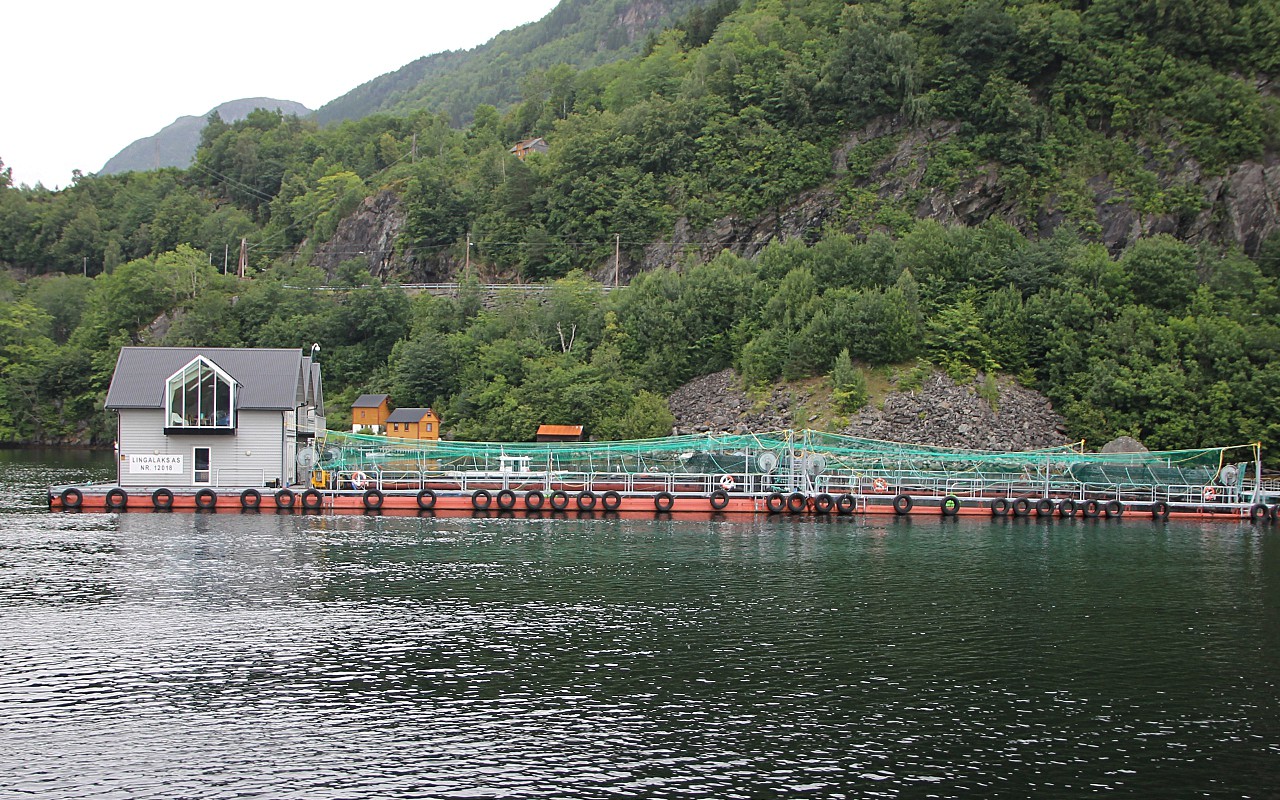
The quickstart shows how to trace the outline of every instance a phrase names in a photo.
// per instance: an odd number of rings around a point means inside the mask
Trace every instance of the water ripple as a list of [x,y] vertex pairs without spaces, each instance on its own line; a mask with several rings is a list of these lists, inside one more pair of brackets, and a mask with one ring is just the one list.
[[1280,612],[1280,555],[1275,536],[1232,526],[946,524],[921,520],[764,521],[478,520],[280,515],[49,515],[20,506],[0,515],[0,783],[6,796],[52,798],[650,797],[655,798],[1073,796],[1106,791],[1135,796],[1267,796],[1280,781]]

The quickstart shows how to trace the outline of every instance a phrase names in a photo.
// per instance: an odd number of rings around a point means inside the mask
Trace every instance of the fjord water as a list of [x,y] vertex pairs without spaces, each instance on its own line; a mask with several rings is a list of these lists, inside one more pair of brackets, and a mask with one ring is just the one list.
[[1280,531],[1230,523],[971,521],[864,518],[831,520],[753,519],[446,518],[251,514],[50,514],[43,493],[49,483],[109,478],[110,456],[0,452],[0,796],[116,798],[331,797],[1074,797],[1096,793],[1140,797],[1268,797],[1280,786]]

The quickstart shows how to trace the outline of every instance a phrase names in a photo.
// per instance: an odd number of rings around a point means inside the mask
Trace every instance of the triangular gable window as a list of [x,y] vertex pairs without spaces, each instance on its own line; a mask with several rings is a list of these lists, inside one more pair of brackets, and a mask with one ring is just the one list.
[[237,383],[226,372],[202,356],[198,356],[181,369],[168,378],[166,386],[166,430],[232,431],[235,427]]

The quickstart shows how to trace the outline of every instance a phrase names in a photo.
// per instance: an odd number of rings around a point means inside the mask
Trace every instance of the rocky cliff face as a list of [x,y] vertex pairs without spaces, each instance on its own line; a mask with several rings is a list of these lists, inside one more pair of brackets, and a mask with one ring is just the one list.
[[312,259],[312,264],[321,267],[331,279],[340,263],[356,260],[366,263],[371,276],[386,280],[399,272],[402,265],[413,262],[413,252],[397,253],[397,241],[405,221],[403,205],[397,194],[384,190],[366,199],[355,212],[340,222],[332,238],[318,248]]
[[[1066,443],[1062,420],[1045,397],[1004,378],[997,380],[998,398],[994,405],[978,395],[976,384],[960,385],[941,373],[934,373],[916,390],[891,392],[880,407],[867,407],[852,417],[839,432],[850,436],[925,445],[1007,451],[1033,449]],[[809,426],[820,419],[813,411],[817,393],[806,388],[776,387],[762,400],[753,400],[741,388],[741,378],[730,369],[693,380],[673,393],[668,400],[679,433],[758,433]]]

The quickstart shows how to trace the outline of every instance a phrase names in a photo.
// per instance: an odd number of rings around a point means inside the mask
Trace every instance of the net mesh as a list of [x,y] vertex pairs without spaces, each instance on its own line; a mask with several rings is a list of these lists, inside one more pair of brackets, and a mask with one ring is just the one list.
[[567,472],[585,474],[759,474],[789,472],[846,476],[850,479],[892,478],[899,485],[927,479],[1007,480],[1012,476],[1026,481],[1046,479],[1100,485],[1203,484],[1215,478],[1227,463],[1257,459],[1257,445],[1130,453],[1089,453],[1079,444],[1011,452],[923,446],[805,430],[746,435],[689,435],[640,440],[599,442],[513,443],[410,440],[390,437],[329,431],[319,447],[317,469],[335,472],[370,471],[449,472]]

